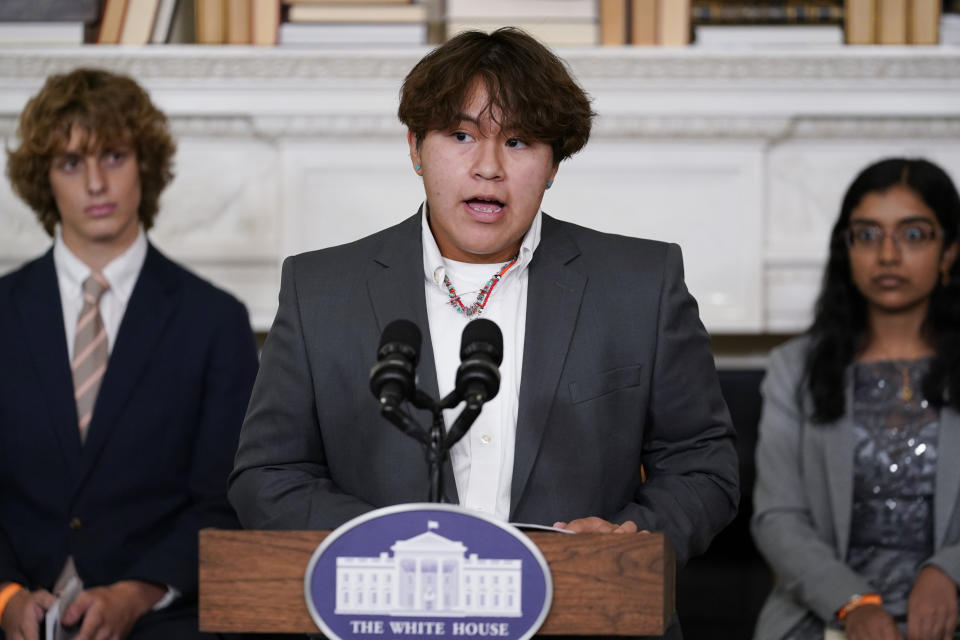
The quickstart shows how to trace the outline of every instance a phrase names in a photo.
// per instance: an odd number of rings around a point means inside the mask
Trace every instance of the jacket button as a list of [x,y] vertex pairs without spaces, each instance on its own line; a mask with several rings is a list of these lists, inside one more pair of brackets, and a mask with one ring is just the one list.
[[83,526],[81,521],[78,517],[74,517],[70,520],[69,527],[73,530],[80,530]]

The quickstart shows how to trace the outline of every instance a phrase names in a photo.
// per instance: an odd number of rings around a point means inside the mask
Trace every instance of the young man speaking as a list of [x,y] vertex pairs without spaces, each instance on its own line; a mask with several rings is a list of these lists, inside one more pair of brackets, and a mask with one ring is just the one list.
[[559,164],[587,143],[592,115],[587,97],[555,55],[520,30],[502,29],[490,35],[471,31],[457,36],[422,59],[404,80],[399,117],[407,127],[412,169],[423,178],[426,199],[418,212],[395,226],[353,243],[298,256],[285,261],[277,317],[265,345],[260,372],[243,428],[229,495],[246,528],[331,529],[371,509],[404,502],[422,502],[428,494],[428,472],[420,444],[384,421],[366,383],[383,327],[396,318],[412,320],[425,336],[418,370],[420,386],[436,398],[453,389],[463,327],[479,314],[496,322],[504,333],[500,391],[451,454],[446,500],[501,519],[561,526],[577,532],[665,531],[682,562],[705,549],[713,536],[734,517],[738,498],[737,463],[729,417],[721,396],[707,336],[683,280],[680,250],[674,245],[605,234],[554,219],[539,210],[542,197],[556,178]]

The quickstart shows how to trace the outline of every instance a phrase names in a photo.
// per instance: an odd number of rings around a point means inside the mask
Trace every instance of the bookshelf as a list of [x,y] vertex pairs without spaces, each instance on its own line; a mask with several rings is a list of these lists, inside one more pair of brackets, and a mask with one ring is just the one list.
[[80,44],[84,42],[105,45],[216,44],[297,47],[340,47],[420,46],[441,42],[464,29],[492,30],[508,24],[523,28],[551,46],[722,46],[819,46],[845,43],[853,45],[932,45],[941,42],[941,8],[954,9],[955,2],[940,0],[485,0],[481,3],[474,0],[35,0],[31,3],[0,4],[0,44]]
[[[960,177],[960,48],[872,46],[768,53],[709,51],[696,48],[572,48],[558,50],[593,98],[598,117],[590,144],[561,169],[542,206],[553,215],[606,230],[679,242],[684,250],[688,286],[697,296],[706,327],[716,333],[792,332],[804,326],[819,279],[829,228],[849,179],[868,161],[890,154],[927,155]],[[427,49],[315,50],[231,46],[85,47],[68,48],[3,48],[0,57],[0,138],[10,145],[19,111],[48,74],[90,64],[137,77],[170,117],[179,143],[175,180],[163,197],[153,239],[162,249],[237,294],[247,303],[258,330],[268,329],[274,313],[282,258],[294,253],[348,241],[412,215],[422,197],[422,185],[409,166],[404,132],[395,117],[400,80]],[[4,180],[0,185],[0,272],[44,250],[49,241]]]

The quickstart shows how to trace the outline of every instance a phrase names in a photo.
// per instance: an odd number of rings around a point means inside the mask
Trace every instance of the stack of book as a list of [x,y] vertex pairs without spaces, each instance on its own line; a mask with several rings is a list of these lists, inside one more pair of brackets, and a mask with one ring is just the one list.
[[598,13],[596,0],[485,0],[481,3],[474,0],[446,0],[446,24],[447,36],[451,37],[464,30],[477,30],[488,32],[504,26],[513,26],[523,29],[549,46],[598,45]]
[[286,46],[384,47],[423,45],[427,43],[428,8],[425,4],[415,3],[410,0],[284,0],[286,20],[279,27],[279,44]]
[[0,45],[79,45],[85,41],[85,32],[93,33],[88,39],[95,37],[94,27],[99,17],[99,0],[0,0]]
[[97,40],[98,44],[136,45],[174,43],[227,44],[249,44],[270,45],[275,44],[280,11],[279,0],[105,0]]
[[166,43],[169,36],[176,7],[176,0],[105,0],[97,38],[97,44],[144,45],[150,43]]
[[747,25],[784,25],[788,24],[807,25],[815,25],[819,24],[838,25],[843,22],[844,4],[842,0],[693,0],[691,18],[694,25],[713,25],[724,24]]
[[599,0],[599,39],[601,45],[676,46],[684,46],[690,43],[690,17],[691,5],[690,0]]
[[940,0],[845,0],[845,30],[847,44],[920,45],[933,45],[939,42],[940,11],[941,7]]
[[838,46],[844,43],[843,21],[844,15],[844,0],[735,0],[693,0],[692,14],[695,42],[698,46],[713,47],[783,47]]
[[277,43],[280,14],[280,0],[178,0],[178,2],[190,2],[195,3],[193,14],[195,21],[195,41],[199,44],[232,44],[269,46]]

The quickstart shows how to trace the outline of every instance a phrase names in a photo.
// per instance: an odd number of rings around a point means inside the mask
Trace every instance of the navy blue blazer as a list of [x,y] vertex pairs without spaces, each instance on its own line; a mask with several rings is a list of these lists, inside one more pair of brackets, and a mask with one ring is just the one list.
[[197,531],[203,527],[235,528],[238,522],[224,495],[240,428],[257,369],[256,347],[245,308],[238,300],[170,261],[151,245],[124,315],[97,401],[85,445],[80,443],[59,290],[51,251],[0,279],[0,521],[0,581],[15,581],[31,588],[51,587],[70,554],[86,587],[109,584],[122,579],[141,579],[173,586],[188,599],[195,597],[197,582]]

